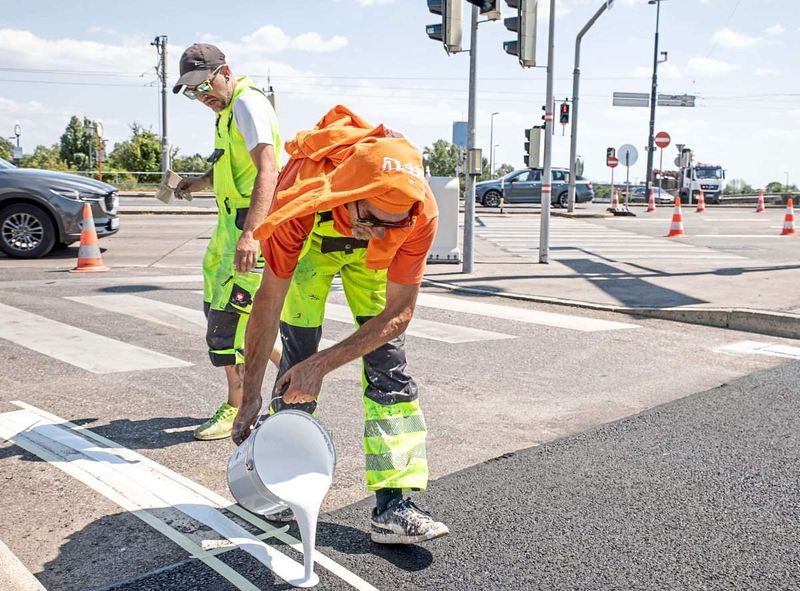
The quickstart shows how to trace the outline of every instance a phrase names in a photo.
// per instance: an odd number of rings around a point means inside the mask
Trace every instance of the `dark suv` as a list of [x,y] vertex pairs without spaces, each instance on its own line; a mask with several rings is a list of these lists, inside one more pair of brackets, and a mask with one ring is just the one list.
[[68,245],[80,239],[83,206],[85,201],[90,203],[97,233],[99,238],[115,234],[119,227],[117,190],[113,186],[94,180],[70,174],[33,169],[20,169],[0,158],[0,249],[9,256],[17,258],[37,258],[47,255],[56,244]]
[[[476,202],[489,207],[496,207],[500,205],[502,195],[507,203],[541,203],[542,169],[524,169],[513,171],[498,179],[480,182],[476,184]],[[568,185],[569,173],[568,169],[552,168],[553,181],[551,203],[556,206],[566,207],[568,203]],[[591,182],[581,176],[577,176],[575,202],[579,203],[592,202],[594,194]]]

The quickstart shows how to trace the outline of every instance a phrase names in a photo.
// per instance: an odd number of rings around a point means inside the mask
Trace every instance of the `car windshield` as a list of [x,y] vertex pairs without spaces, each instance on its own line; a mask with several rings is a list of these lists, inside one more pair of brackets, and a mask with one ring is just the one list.
[[13,169],[17,167],[15,166],[9,162],[1,158],[0,159],[0,169]]
[[699,179],[713,179],[718,180],[723,178],[722,173],[722,169],[718,167],[710,168],[701,168],[697,167],[696,170],[696,177]]

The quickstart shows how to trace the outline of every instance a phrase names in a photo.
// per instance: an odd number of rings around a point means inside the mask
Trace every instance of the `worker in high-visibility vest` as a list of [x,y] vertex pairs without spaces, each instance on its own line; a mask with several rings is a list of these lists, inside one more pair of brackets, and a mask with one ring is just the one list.
[[[175,190],[177,198],[213,186],[218,208],[218,220],[203,260],[204,292],[204,309],[207,319],[207,342],[212,365],[225,368],[228,389],[227,401],[222,403],[212,417],[194,431],[194,436],[202,441],[228,437],[241,403],[245,356],[244,335],[254,295],[260,285],[264,264],[259,244],[251,235],[270,208],[280,166],[281,142],[275,111],[264,93],[246,77],[235,78],[219,47],[208,44],[194,44],[182,54],[180,61],[180,77],[173,89],[174,94],[182,91],[187,98],[198,101],[216,113],[214,151],[209,159],[213,166],[200,178],[184,178]],[[277,348],[271,356],[278,363],[280,352]]]
[[[376,504],[371,517],[371,541],[386,544],[413,544],[447,535],[449,528],[403,496],[404,491],[420,491],[427,488],[426,425],[420,404],[418,386],[405,367],[404,332],[412,317],[429,250],[436,232],[438,216],[436,203],[426,180],[420,151],[405,139],[381,126],[373,127],[342,106],[336,106],[311,131],[301,132],[285,146],[292,157],[279,178],[273,211],[253,235],[261,239],[266,264],[263,281],[255,299],[246,341],[248,353],[243,403],[231,437],[238,445],[246,438],[261,408],[261,387],[270,347],[280,327],[284,351],[269,412],[295,407],[313,413],[324,375],[361,356],[363,363],[364,448],[367,489],[375,493]],[[333,280],[338,273],[358,330],[342,342],[318,352],[325,303]]]

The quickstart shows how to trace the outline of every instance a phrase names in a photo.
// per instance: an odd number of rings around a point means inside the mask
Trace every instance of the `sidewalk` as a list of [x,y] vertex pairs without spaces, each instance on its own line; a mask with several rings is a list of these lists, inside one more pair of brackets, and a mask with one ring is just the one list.
[[463,274],[461,264],[428,263],[424,285],[440,287],[465,294],[491,296],[591,309],[734,329],[768,335],[800,339],[800,262],[767,264],[759,261],[745,259],[727,264],[710,264],[702,261],[654,260],[642,264],[592,258],[557,261],[551,258],[549,264],[539,264],[537,258],[522,258],[512,256],[476,235],[473,273]]

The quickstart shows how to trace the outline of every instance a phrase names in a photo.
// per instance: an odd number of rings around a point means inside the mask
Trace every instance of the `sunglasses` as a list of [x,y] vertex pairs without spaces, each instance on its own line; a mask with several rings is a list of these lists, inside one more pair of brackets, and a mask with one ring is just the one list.
[[360,209],[360,202],[356,202],[356,215],[357,213],[356,223],[362,226],[368,227],[399,228],[406,228],[413,225],[414,217],[414,213],[413,208],[410,210],[407,218],[397,222],[385,221],[377,219],[373,217],[369,218],[363,218]]
[[209,78],[195,87],[194,89],[184,88],[183,93],[185,96],[191,100],[196,100],[198,95],[205,95],[210,93],[212,89],[212,84],[222,67],[221,65],[214,70]]

